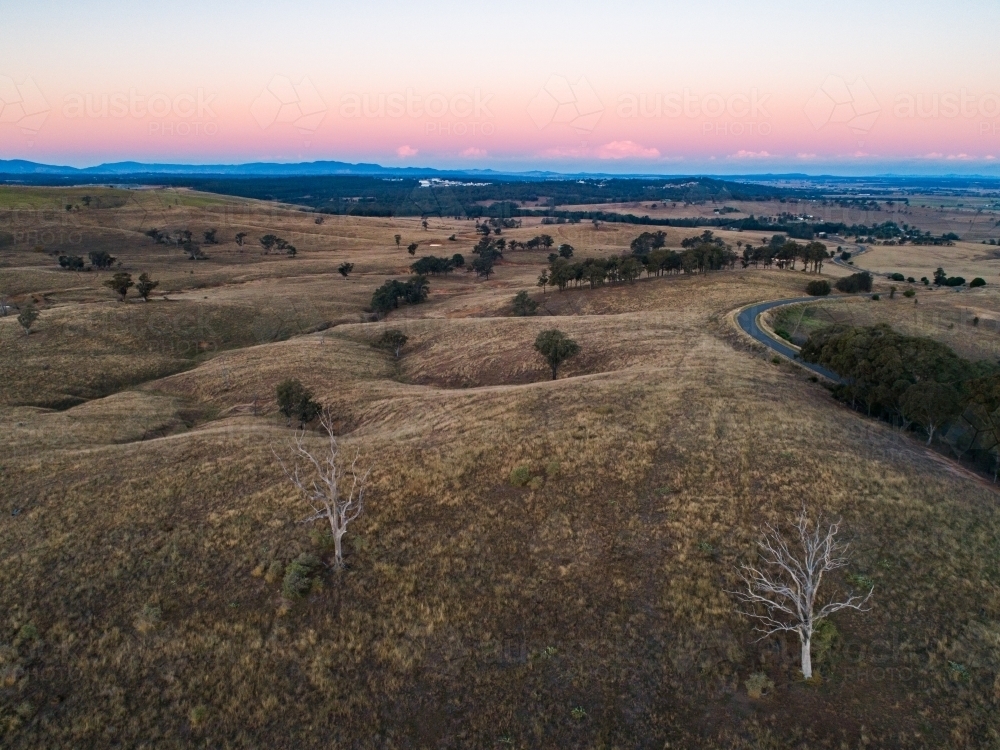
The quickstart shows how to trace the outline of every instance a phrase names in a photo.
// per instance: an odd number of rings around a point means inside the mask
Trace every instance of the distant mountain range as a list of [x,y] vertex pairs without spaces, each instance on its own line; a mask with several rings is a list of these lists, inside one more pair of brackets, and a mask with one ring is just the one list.
[[109,163],[83,168],[45,164],[24,160],[0,160],[0,181],[30,181],[34,179],[57,178],[71,179],[75,177],[91,182],[100,177],[120,177],[131,182],[142,176],[200,177],[215,176],[258,178],[266,177],[369,176],[419,178],[472,178],[506,180],[626,179],[633,178],[645,179],[691,177],[714,177],[725,180],[774,183],[787,181],[822,182],[854,182],[943,184],[950,183],[989,183],[991,187],[1000,186],[1000,178],[980,175],[929,175],[925,176],[884,174],[867,177],[786,173],[746,174],[740,175],[676,174],[670,175],[650,173],[618,174],[588,172],[568,173],[535,170],[518,172],[487,169],[448,170],[425,167],[385,167],[377,164],[322,161],[291,163],[256,162],[243,164],[213,164],[207,165],[144,163],[132,161]]

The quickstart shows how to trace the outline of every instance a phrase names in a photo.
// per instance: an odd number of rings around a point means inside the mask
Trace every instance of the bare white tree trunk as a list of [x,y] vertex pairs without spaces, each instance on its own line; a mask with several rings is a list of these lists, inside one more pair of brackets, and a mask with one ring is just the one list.
[[832,523],[821,534],[819,521],[812,525],[804,508],[797,518],[796,528],[801,551],[793,552],[781,534],[771,526],[767,526],[757,544],[762,565],[743,565],[737,572],[746,589],[732,592],[748,608],[740,611],[761,623],[755,629],[762,634],[761,639],[779,631],[795,631],[799,636],[801,648],[801,667],[804,679],[812,678],[811,641],[816,623],[842,608],[866,611],[864,605],[873,593],[873,587],[864,597],[852,594],[844,601],[832,601],[818,608],[818,592],[824,573],[843,567],[848,563],[846,554],[849,545],[836,542],[840,521]]
[[811,654],[811,645],[812,627],[810,626],[808,630],[800,631],[801,649],[801,669],[804,679],[811,679],[812,675]]
[[368,481],[372,467],[359,468],[360,452],[356,451],[349,464],[342,460],[333,427],[334,421],[329,410],[324,410],[320,418],[321,427],[328,437],[327,447],[321,452],[312,452],[306,447],[304,429],[297,434],[293,446],[293,456],[290,468],[279,456],[282,467],[289,479],[308,501],[314,512],[302,522],[326,520],[329,524],[334,543],[335,557],[334,566],[339,569],[344,567],[343,556],[343,539],[350,523],[360,516],[363,511]]

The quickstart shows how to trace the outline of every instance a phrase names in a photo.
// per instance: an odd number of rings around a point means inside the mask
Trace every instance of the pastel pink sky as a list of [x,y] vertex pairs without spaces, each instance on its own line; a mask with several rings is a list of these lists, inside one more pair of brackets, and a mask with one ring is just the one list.
[[684,2],[513,2],[484,5],[453,2],[283,3],[178,0],[168,4],[127,4],[88,0],[67,4],[43,0],[0,9],[0,157],[80,165],[125,160],[206,163],[332,159],[427,166],[683,173],[788,171],[859,173],[885,170],[995,173],[1000,155],[999,5],[994,2],[841,2]]

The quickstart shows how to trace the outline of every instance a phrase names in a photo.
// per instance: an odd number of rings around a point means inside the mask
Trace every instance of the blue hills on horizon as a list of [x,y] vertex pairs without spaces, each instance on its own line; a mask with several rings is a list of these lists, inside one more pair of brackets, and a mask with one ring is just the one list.
[[987,180],[1000,182],[1000,177],[976,174],[904,175],[887,173],[864,176],[794,173],[766,173],[717,175],[704,173],[673,174],[653,173],[635,173],[563,172],[539,170],[523,171],[505,171],[490,169],[443,169],[427,167],[385,167],[377,164],[344,162],[329,160],[291,163],[255,162],[240,164],[172,164],[125,161],[80,168],[60,165],[52,165],[17,159],[0,160],[0,177],[73,177],[161,175],[168,176],[290,177],[321,176],[370,176],[427,177],[491,177],[495,179],[525,179],[530,180],[594,178],[613,179],[708,177],[725,180],[838,180],[897,179],[901,181],[918,180]]

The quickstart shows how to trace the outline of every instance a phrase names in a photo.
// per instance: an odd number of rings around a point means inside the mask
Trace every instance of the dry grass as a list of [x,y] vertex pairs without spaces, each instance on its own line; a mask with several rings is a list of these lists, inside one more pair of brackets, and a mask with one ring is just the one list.
[[[996,545],[1000,524],[994,489],[937,460],[903,435],[842,408],[797,370],[749,353],[723,323],[726,312],[750,301],[797,294],[805,276],[788,272],[739,272],[544,295],[548,315],[525,320],[497,316],[517,288],[531,288],[543,258],[502,264],[495,281],[431,280],[444,293],[375,325],[347,322],[363,294],[345,292],[336,302],[346,321],[330,329],[277,342],[248,342],[236,324],[223,335],[230,350],[191,362],[191,369],[58,413],[12,405],[0,408],[0,433],[11,448],[0,456],[0,730],[4,746],[421,747],[856,747],[979,747],[998,731],[1000,583]],[[843,518],[856,547],[850,573],[872,577],[877,589],[872,613],[835,619],[841,638],[818,667],[824,681],[808,686],[796,680],[795,643],[775,638],[758,644],[726,594],[761,522],[784,523],[803,504]],[[296,374],[340,414],[345,446],[361,448],[378,466],[368,513],[351,529],[347,572],[326,574],[308,599],[286,603],[271,569],[324,544],[296,521],[306,513],[276,464],[291,435],[270,400],[276,382]],[[238,310],[266,292],[277,300],[291,288],[325,314],[323,280],[280,275],[287,263],[316,263],[317,274],[343,257],[370,257],[376,272],[326,289],[372,288],[396,256],[390,225],[373,220],[367,237],[292,261],[252,258],[254,285],[230,283],[176,302],[116,306],[115,336],[147,307],[179,305]],[[583,353],[552,383],[529,350],[537,329],[555,324],[581,341]],[[57,361],[57,349],[86,369],[85,338],[69,336],[46,345],[42,322],[17,350],[18,363]],[[399,362],[368,344],[384,326],[402,327],[411,338]],[[777,688],[759,701],[748,700],[742,683],[763,670]],[[213,259],[196,272],[222,276],[247,272],[239,263]],[[508,477],[516,467],[528,467],[530,485],[514,488]],[[107,302],[62,302],[80,314]]]

